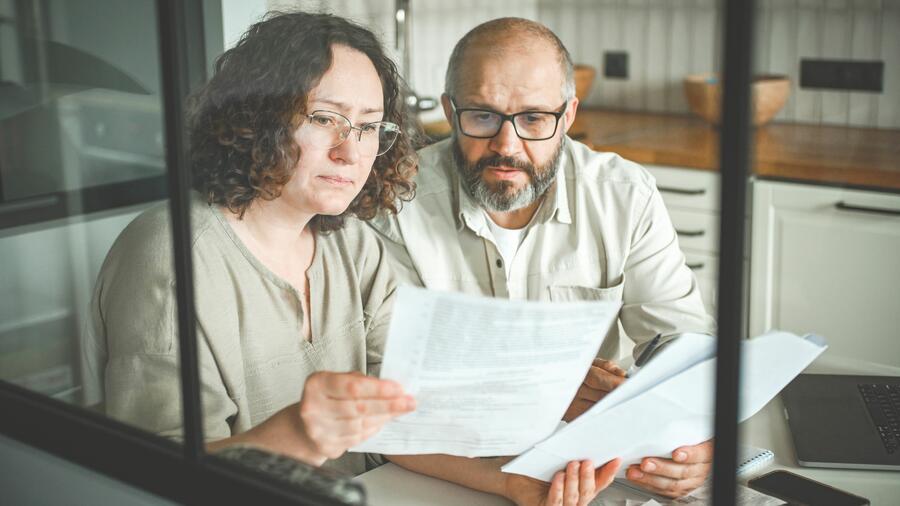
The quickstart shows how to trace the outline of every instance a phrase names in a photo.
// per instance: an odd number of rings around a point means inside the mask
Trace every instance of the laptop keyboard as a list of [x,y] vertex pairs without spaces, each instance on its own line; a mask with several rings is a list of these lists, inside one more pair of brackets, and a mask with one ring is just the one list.
[[886,450],[890,454],[897,452],[900,445],[900,385],[864,383],[858,386],[872,419],[875,424]]

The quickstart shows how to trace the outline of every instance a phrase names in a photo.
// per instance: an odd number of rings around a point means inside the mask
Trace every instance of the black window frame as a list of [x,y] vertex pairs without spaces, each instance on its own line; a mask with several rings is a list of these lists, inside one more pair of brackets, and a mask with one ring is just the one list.
[[[310,491],[301,493],[274,480],[249,474],[234,464],[212,457],[204,451],[194,319],[192,278],[188,205],[190,188],[183,123],[183,102],[190,87],[205,78],[203,29],[203,0],[157,0],[158,24],[163,91],[168,189],[173,220],[173,237],[176,262],[178,317],[181,350],[185,439],[183,446],[97,414],[0,381],[0,405],[5,415],[0,418],[0,430],[2,434],[157,495],[184,504],[230,504],[263,503],[275,505],[329,504],[329,499]],[[720,134],[721,212],[715,434],[713,504],[734,504],[736,488],[737,425],[740,354],[740,341],[746,336],[742,318],[746,311],[744,257],[745,229],[744,223],[751,152],[750,95],[755,0],[723,0],[718,4],[723,13],[723,116]]]

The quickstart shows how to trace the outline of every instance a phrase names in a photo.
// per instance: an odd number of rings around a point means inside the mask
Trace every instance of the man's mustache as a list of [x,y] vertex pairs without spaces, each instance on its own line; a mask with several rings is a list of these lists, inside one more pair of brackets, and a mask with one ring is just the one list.
[[522,170],[532,177],[534,177],[534,166],[528,162],[505,156],[493,155],[478,160],[474,167],[476,173],[481,174],[487,167],[496,166],[503,166]]

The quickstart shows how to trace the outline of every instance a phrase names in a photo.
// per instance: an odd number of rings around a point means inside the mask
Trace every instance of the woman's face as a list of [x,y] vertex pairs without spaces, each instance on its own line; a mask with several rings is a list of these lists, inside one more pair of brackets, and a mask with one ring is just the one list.
[[[310,129],[322,127],[312,125],[309,119],[305,118],[294,133],[294,139],[300,148],[300,158],[290,179],[283,189],[281,197],[296,210],[310,214],[338,215],[344,212],[363,187],[371,170],[376,157],[370,150],[360,149],[357,130],[352,130],[346,140],[336,147],[323,146],[321,132],[317,134]],[[382,120],[384,112],[381,81],[371,60],[364,54],[347,46],[335,45],[332,49],[333,60],[331,66],[308,96],[307,112],[326,111],[337,113],[349,119],[354,127]]]

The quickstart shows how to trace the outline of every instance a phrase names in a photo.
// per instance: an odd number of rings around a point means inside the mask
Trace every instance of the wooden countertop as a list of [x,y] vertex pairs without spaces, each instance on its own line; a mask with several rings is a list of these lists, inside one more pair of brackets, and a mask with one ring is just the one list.
[[[771,123],[757,130],[754,172],[757,176],[834,185],[845,185],[900,192],[900,130],[839,127],[784,123]],[[584,131],[580,140],[600,151],[612,151],[638,163],[676,166],[708,170],[718,170],[718,130],[695,116],[653,114],[592,109],[579,109],[573,131]]]

